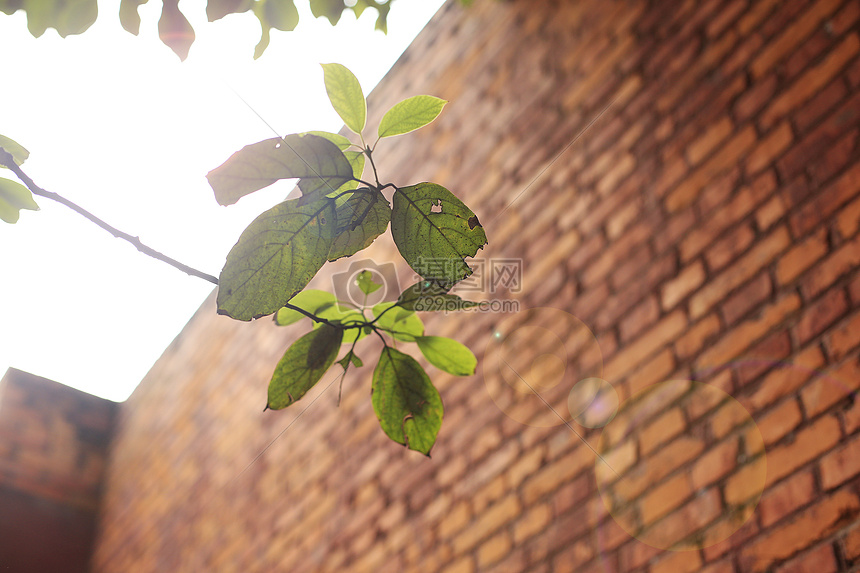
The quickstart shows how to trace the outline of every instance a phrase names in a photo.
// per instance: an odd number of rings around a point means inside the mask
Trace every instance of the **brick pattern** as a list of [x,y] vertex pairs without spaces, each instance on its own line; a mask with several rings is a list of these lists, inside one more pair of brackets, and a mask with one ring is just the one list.
[[108,452],[118,405],[48,380],[10,368],[0,381],[0,568],[16,571],[87,571],[93,544]]
[[[328,378],[285,413],[262,412],[266,381],[284,348],[302,329],[275,329],[266,321],[243,325],[215,315],[210,297],[125,405],[111,457],[95,571],[635,571],[774,571],[853,571],[860,563],[860,405],[855,398],[860,378],[860,152],[860,9],[856,0],[722,0],[671,2],[652,0],[535,1],[446,4],[370,97],[369,124],[408,94],[430,93],[452,101],[434,125],[379,148],[380,169],[399,185],[428,179],[447,186],[477,212],[491,240],[481,256],[524,259],[524,291],[511,296],[527,308],[547,306],[572,314],[592,328],[602,354],[604,375],[624,401],[657,381],[694,378],[732,394],[753,417],[766,449],[766,483],[758,508],[748,512],[752,481],[765,457],[750,457],[737,417],[707,402],[672,396],[639,419],[633,437],[625,442],[616,426],[577,429],[592,446],[612,437],[611,460],[635,512],[619,522],[608,515],[598,487],[594,453],[542,405],[510,395],[497,404],[484,387],[499,375],[485,362],[475,378],[455,379],[431,370],[447,412],[431,461],[405,451],[385,439],[369,406],[369,368],[347,376],[339,408]],[[665,552],[635,539],[618,523],[665,524],[667,535],[681,535],[695,526],[719,538],[733,515],[749,516],[734,536],[695,551]],[[429,333],[458,337],[480,356],[501,317],[489,313],[424,317]],[[555,410],[566,413],[568,392],[577,379],[565,380],[544,393]],[[379,239],[367,253],[378,262],[397,257],[389,239]],[[324,289],[349,260],[314,279]],[[515,359],[523,365],[542,352],[537,343]],[[371,342],[360,354],[367,363],[376,350]],[[711,422],[694,421],[717,411]]]

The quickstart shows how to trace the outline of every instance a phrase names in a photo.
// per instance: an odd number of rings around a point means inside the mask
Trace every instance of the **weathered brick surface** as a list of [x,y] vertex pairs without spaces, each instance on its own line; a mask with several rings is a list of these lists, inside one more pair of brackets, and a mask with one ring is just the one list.
[[[426,180],[446,185],[477,212],[490,240],[481,257],[524,258],[523,290],[510,296],[526,308],[551,307],[575,316],[592,330],[603,361],[602,375],[624,400],[662,380],[695,378],[731,393],[758,424],[754,434],[742,412],[714,399],[692,399],[681,409],[685,393],[648,395],[633,427],[573,428],[594,448],[615,444],[606,459],[620,478],[595,463],[595,454],[539,400],[490,396],[485,387],[502,375],[485,360],[472,378],[457,379],[429,370],[445,401],[445,420],[431,460],[394,445],[380,431],[369,401],[369,366],[347,376],[339,408],[329,375],[298,404],[283,412],[262,412],[266,381],[283,350],[303,328],[274,329],[268,321],[242,325],[216,315],[209,299],[123,407],[110,462],[94,571],[124,571],[756,571],[855,570],[860,563],[859,408],[856,395],[860,382],[860,151],[860,9],[856,0],[723,0],[664,2],[653,0],[520,1],[446,5],[369,98],[369,126],[403,96],[429,92],[452,102],[432,126],[379,147],[380,169],[397,185]],[[568,395],[585,358],[571,351],[569,373],[551,385],[545,349],[537,336],[509,360],[547,377],[545,398],[555,411],[566,416]],[[425,316],[428,332],[456,337],[482,355],[501,315],[474,314]],[[720,541],[698,551],[668,552],[646,545],[623,527],[632,523],[678,541],[691,535]],[[612,480],[630,504],[610,516],[601,491]],[[378,262],[397,258],[392,242],[383,237],[366,254]],[[348,259],[321,273],[312,286],[329,289],[332,274],[347,269]],[[379,342],[370,339],[358,354],[371,364]],[[518,326],[548,329],[563,319],[546,319]],[[552,338],[570,342],[577,336],[569,329]],[[766,455],[750,449],[758,436]]]

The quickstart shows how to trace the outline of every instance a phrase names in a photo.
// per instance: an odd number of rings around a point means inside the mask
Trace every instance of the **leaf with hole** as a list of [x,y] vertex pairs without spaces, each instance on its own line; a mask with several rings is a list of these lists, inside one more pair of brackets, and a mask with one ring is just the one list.
[[4,178],[0,178],[0,219],[7,223],[13,224],[17,222],[19,218],[21,209],[38,211],[39,207],[35,202],[29,189],[17,182]]
[[239,320],[249,320],[276,312],[305,287],[325,262],[332,242],[337,224],[333,200],[325,198],[306,205],[298,205],[296,200],[285,201],[258,216],[245,230],[228,255],[226,263],[221,273],[217,298],[218,312]]
[[442,99],[427,95],[418,95],[406,99],[396,104],[385,113],[378,127],[378,136],[381,138],[394,136],[411,132],[420,128],[430,123],[438,117],[447,101]]
[[394,194],[391,224],[391,234],[401,254],[413,270],[424,278],[440,281],[451,285],[471,275],[473,271],[465,262],[465,257],[472,257],[487,244],[487,237],[476,215],[463,203],[444,187],[431,183],[421,183],[416,185],[398,189]]
[[438,392],[419,363],[410,356],[390,347],[385,347],[382,351],[379,361],[374,371],[372,383],[372,403],[374,411],[384,432],[393,440],[413,450],[429,455],[441,425],[443,416],[443,405]]
[[377,190],[364,187],[357,190],[342,204],[337,209],[338,228],[328,256],[328,261],[333,261],[343,257],[350,256],[370,245],[376,238],[386,230],[391,216],[391,209],[388,202],[382,194]]
[[360,84],[351,71],[341,64],[331,63],[322,65],[324,72],[324,82],[328,96],[334,109],[343,120],[346,126],[356,134],[360,134],[366,124],[366,102]]
[[449,338],[436,336],[421,336],[416,338],[416,342],[423,355],[431,364],[444,371],[457,376],[470,376],[474,374],[477,366],[477,360],[473,353],[464,345],[455,340]]
[[276,410],[284,408],[299,400],[317,383],[328,368],[333,364],[341,345],[344,330],[326,325],[303,336],[289,347],[277,365],[269,385],[267,408]]
[[272,138],[246,146],[232,155],[225,163],[209,172],[207,178],[219,204],[224,205],[234,204],[242,197],[272,184],[281,179],[295,178],[312,180],[318,185],[334,190],[353,178],[353,168],[337,145],[320,136],[292,134],[281,138]]

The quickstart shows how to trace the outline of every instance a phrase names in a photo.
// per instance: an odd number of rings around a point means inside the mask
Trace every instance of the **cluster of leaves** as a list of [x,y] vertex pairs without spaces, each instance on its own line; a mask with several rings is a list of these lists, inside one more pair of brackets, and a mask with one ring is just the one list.
[[[7,223],[13,224],[18,221],[21,209],[39,210],[30,190],[22,184],[0,176],[0,219]],[[10,154],[15,164],[20,165],[29,157],[29,152],[21,145],[7,137],[0,135],[0,149]],[[0,161],[0,168],[6,169],[5,165]]]
[[[97,0],[0,0],[0,11],[10,15],[22,8],[27,14],[28,28],[32,36],[39,37],[49,28],[55,28],[61,37],[84,33],[95,21],[98,14]],[[262,28],[262,37],[255,50],[255,58],[260,57],[269,43],[269,35],[272,28],[284,31],[292,31],[299,22],[299,15],[293,0],[208,0],[206,10],[208,21],[213,22],[231,14],[251,11],[259,20]],[[158,26],[159,38],[182,59],[186,58],[195,37],[194,29],[178,7],[178,0],[162,0],[162,10]],[[387,32],[387,17],[393,0],[356,0],[350,7],[342,0],[309,0],[312,13],[316,17],[326,17],[333,26],[338,22],[345,11],[350,10],[358,17],[368,8],[374,8],[377,12],[376,29]],[[138,35],[141,20],[137,9],[149,0],[121,0],[119,15],[123,28],[134,35]]]
[[[382,117],[373,146],[365,143],[366,102],[357,78],[341,64],[324,64],[325,86],[334,109],[360,141],[360,145],[339,134],[314,132],[277,137],[246,146],[207,175],[217,201],[224,206],[282,179],[297,179],[302,196],[282,202],[260,215],[248,226],[230,252],[219,279],[218,313],[245,321],[274,313],[276,325],[288,325],[309,316],[316,325],[285,352],[270,381],[267,408],[283,409],[301,398],[334,363],[343,343],[351,346],[339,362],[344,376],[350,367],[364,365],[355,352],[356,342],[374,333],[384,344],[372,379],[372,404],[383,429],[392,440],[428,455],[441,425],[442,405],[439,394],[416,359],[396,348],[397,342],[415,343],[430,363],[457,376],[474,374],[476,357],[461,343],[442,337],[426,336],[415,308],[434,309],[428,300],[442,300],[468,304],[447,291],[473,272],[464,259],[474,256],[488,241],[476,215],[443,186],[427,182],[404,187],[380,183],[373,155],[379,140],[413,131],[435,120],[446,101],[427,95],[414,96],[396,104]],[[392,237],[403,258],[422,279],[402,293],[396,301],[378,304],[370,308],[343,301],[324,291],[303,290],[325,262],[352,255],[367,247],[386,230],[390,221]],[[359,273],[358,286],[366,296],[379,287],[368,272]],[[362,178],[366,161],[371,165],[374,182]],[[427,260],[446,261],[444,265],[424,265]],[[382,193],[393,188],[392,202]]]

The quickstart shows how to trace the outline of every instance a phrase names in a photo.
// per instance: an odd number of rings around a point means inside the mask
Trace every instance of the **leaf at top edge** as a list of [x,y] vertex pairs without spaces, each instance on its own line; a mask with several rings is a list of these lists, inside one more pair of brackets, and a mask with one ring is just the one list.
[[121,0],[119,12],[120,23],[126,31],[136,36],[139,34],[141,19],[138,11],[139,7],[147,2],[147,0]]
[[449,338],[436,336],[422,336],[416,338],[416,342],[423,355],[431,364],[444,371],[457,376],[470,376],[475,374],[477,363],[477,359],[468,347],[455,340]]
[[228,205],[236,203],[241,197],[268,186],[281,179],[296,178],[316,179],[334,190],[353,178],[353,167],[334,143],[318,136],[293,134],[280,138],[273,138],[249,145],[234,153],[224,163],[207,174],[207,178],[219,204]]
[[[29,156],[29,151],[17,142],[5,136],[0,135],[0,147],[10,154],[11,154],[15,163],[20,166],[24,163]],[[8,168],[4,165],[0,164],[0,168]]]
[[245,12],[253,8],[254,0],[208,0],[206,10],[207,19],[210,23],[216,21],[228,15]]
[[298,205],[296,200],[285,201],[258,216],[245,230],[229,253],[220,277],[217,299],[218,312],[239,320],[250,320],[276,312],[305,287],[325,262],[334,236],[336,218],[333,200],[325,198],[306,205]]
[[4,178],[0,178],[0,220],[10,224],[16,223],[20,216],[20,210],[23,209],[37,211],[40,209],[33,199],[32,192],[20,183]]
[[161,41],[170,48],[183,62],[187,57],[191,46],[195,40],[196,36],[192,26],[183,13],[179,10],[177,1],[164,1],[162,9],[161,17],[158,22],[158,30]]
[[394,136],[411,132],[425,126],[435,120],[441,112],[447,101],[442,99],[427,95],[418,95],[406,99],[392,106],[384,115],[378,127],[378,136],[381,138]]
[[269,385],[267,408],[276,410],[285,408],[300,399],[314,386],[333,363],[340,348],[343,333],[342,329],[324,325],[322,328],[316,329],[303,336],[289,347],[277,365]]
[[444,187],[431,183],[420,183],[413,186],[400,188],[394,193],[391,226],[392,237],[401,254],[413,270],[423,278],[435,280],[452,285],[471,275],[473,271],[465,261],[465,257],[472,257],[487,244],[486,235],[477,217],[467,206]]
[[409,448],[429,456],[442,422],[444,411],[440,395],[419,363],[409,355],[389,347],[384,347],[373,374],[372,387],[372,406],[383,430],[392,440]]
[[363,130],[366,122],[366,102],[360,84],[355,76],[345,66],[336,63],[322,64],[324,72],[324,81],[327,93],[333,107],[349,129],[358,135]]

